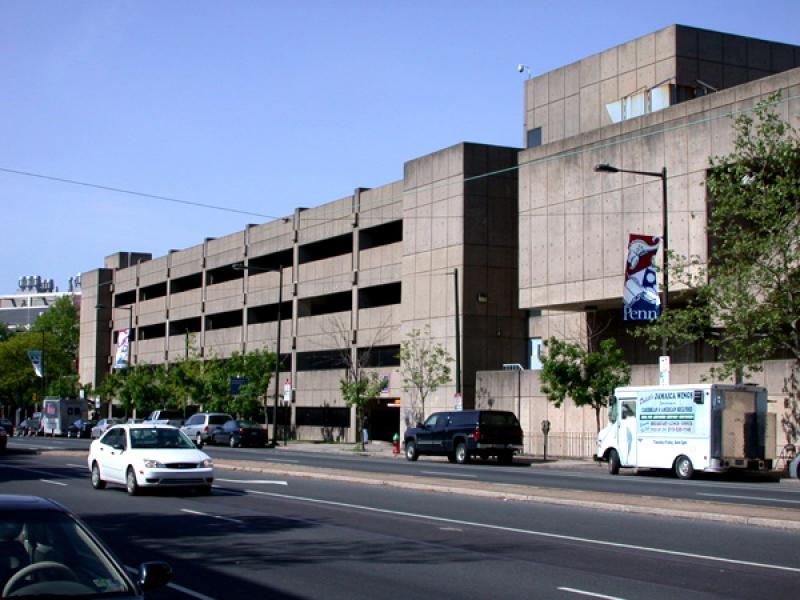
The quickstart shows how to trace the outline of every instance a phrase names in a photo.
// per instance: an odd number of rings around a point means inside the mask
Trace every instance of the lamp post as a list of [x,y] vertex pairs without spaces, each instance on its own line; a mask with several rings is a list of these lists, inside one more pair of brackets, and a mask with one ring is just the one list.
[[[275,382],[274,403],[274,416],[271,445],[274,448],[277,444],[277,428],[278,414],[279,392],[279,379],[281,355],[280,351],[281,335],[281,314],[283,279],[283,265],[271,268],[265,267],[264,268],[239,262],[232,265],[233,270],[261,272],[279,272],[278,302],[277,309],[276,356],[274,378]],[[267,417],[267,412],[265,409],[265,420]],[[287,445],[286,438],[283,445]]]
[[[126,358],[126,372],[130,371],[132,349],[133,337],[132,339],[133,329],[133,316],[134,306],[120,306],[116,309],[125,310],[129,311],[128,330],[128,352]],[[104,309],[109,308],[105,305],[101,304],[96,304],[94,309]]]
[[458,268],[454,268],[452,272],[454,276],[454,288],[455,310],[454,314],[455,322],[455,357],[456,379],[455,383],[456,387],[456,394],[462,394],[461,375],[461,342],[459,297],[459,275]]
[[[126,378],[130,375],[130,371],[133,339],[133,316],[134,306],[121,306],[116,308],[123,310],[127,310],[129,312],[128,327],[128,351],[126,357]],[[109,308],[105,305],[101,304],[96,304],[94,309],[104,309]],[[109,413],[111,413],[111,406],[109,402]],[[126,410],[126,416],[127,414],[127,408]]]
[[[669,288],[668,277],[668,214],[667,191],[667,168],[663,167],[661,171],[647,171],[631,170],[615,167],[606,163],[601,163],[594,167],[594,172],[611,173],[627,173],[651,177],[656,177],[661,179],[662,187],[662,229],[663,251],[662,296],[662,314],[668,309],[668,292]],[[662,356],[669,357],[668,341],[665,335],[662,339]]]

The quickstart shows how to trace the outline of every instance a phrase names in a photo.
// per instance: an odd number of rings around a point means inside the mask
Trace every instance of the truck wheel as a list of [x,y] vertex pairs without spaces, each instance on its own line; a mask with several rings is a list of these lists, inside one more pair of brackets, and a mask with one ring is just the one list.
[[609,474],[614,475],[618,475],[620,468],[620,461],[618,453],[615,449],[611,449],[608,456],[608,470]]
[[679,479],[686,480],[691,479],[694,471],[691,460],[687,456],[681,455],[676,459],[674,469],[676,475]]
[[416,461],[418,458],[418,454],[416,444],[413,440],[408,440],[405,444],[405,456],[408,461]]
[[456,447],[455,452],[455,458],[457,464],[464,464],[468,463],[470,458],[467,449],[465,442],[459,442]]

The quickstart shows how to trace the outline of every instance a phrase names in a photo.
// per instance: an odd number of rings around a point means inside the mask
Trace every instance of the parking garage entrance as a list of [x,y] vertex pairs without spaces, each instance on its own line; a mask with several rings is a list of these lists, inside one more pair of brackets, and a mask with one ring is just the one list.
[[375,398],[366,406],[366,413],[369,419],[369,429],[370,439],[378,441],[386,441],[391,442],[395,434],[399,434],[400,428],[400,398]]

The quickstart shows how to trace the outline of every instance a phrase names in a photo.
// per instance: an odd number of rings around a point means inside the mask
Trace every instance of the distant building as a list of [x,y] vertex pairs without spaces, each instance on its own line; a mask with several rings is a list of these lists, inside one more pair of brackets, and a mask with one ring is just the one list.
[[29,329],[39,316],[47,311],[61,297],[73,297],[77,303],[80,296],[81,274],[69,278],[68,291],[60,292],[52,279],[48,279],[41,276],[23,276],[18,279],[18,291],[12,294],[0,295],[0,322],[5,323],[11,331],[23,331]]
[[[235,351],[275,346],[278,309],[282,320],[281,348],[287,368],[277,384],[294,390],[293,404],[285,409],[299,438],[324,438],[339,432],[354,441],[354,412],[345,407],[340,395],[341,354],[374,350],[372,368],[387,380],[386,392],[371,405],[370,422],[386,440],[409,423],[414,401],[404,390],[397,353],[406,333],[430,325],[433,338],[455,355],[459,332],[464,407],[502,404],[519,412],[530,449],[535,449],[543,416],[532,399],[540,396],[537,379],[511,371],[494,378],[480,374],[515,362],[535,369],[542,340],[552,335],[573,340],[601,321],[609,326],[603,335],[619,338],[641,384],[658,382],[657,355],[626,334],[620,323],[628,234],[661,235],[661,181],[652,178],[594,173],[594,164],[609,163],[629,170],[668,171],[670,248],[707,258],[705,174],[709,157],[732,151],[732,115],[780,89],[788,100],[778,108],[797,125],[800,112],[800,47],[674,25],[525,81],[524,150],[464,143],[406,162],[403,179],[374,189],[356,189],[352,195],[314,208],[297,208],[291,215],[154,259],[148,254],[121,253],[107,257],[104,267],[84,274],[80,356],[81,382],[97,385],[111,366],[117,332],[133,324],[132,364],[163,363],[183,358],[188,340],[204,356],[228,356]],[[673,381],[689,381],[716,359],[707,348],[695,347],[674,353]],[[575,433],[578,438],[595,427],[583,414],[563,414],[550,435]],[[455,382],[439,390],[426,404],[426,413],[457,405]],[[282,304],[278,307],[278,267],[283,271]],[[232,268],[242,261],[250,267],[246,272]]]

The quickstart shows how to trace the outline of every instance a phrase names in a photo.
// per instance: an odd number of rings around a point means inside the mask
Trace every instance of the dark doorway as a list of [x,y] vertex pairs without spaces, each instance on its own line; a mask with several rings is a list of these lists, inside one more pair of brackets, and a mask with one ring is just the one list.
[[369,429],[370,439],[378,441],[384,441],[391,442],[395,434],[399,434],[400,428],[400,405],[387,407],[387,403],[391,402],[395,399],[382,398],[373,400],[367,408],[367,412],[369,419]]

